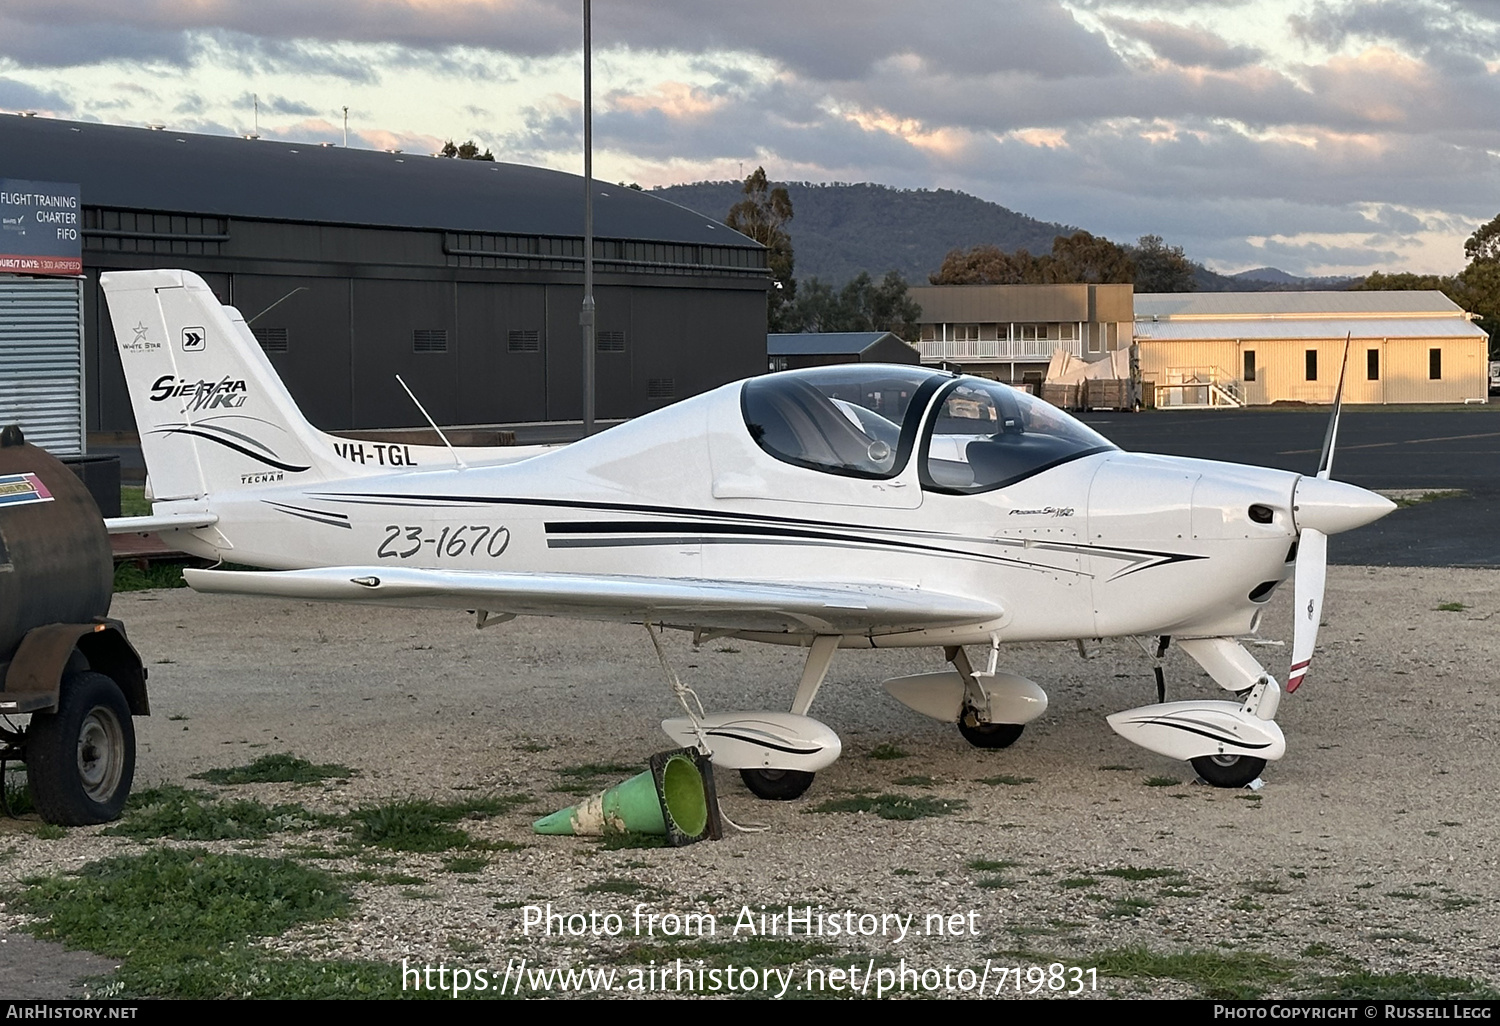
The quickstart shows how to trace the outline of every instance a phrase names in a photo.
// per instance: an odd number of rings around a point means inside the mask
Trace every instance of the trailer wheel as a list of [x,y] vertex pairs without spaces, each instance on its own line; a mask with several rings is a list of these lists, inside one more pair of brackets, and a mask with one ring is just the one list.
[[135,757],[135,736],[130,711],[124,695],[112,679],[96,672],[81,672],[63,678],[56,713],[34,714],[25,739],[25,752],[28,778],[35,804],[43,820],[57,825],[74,826],[104,823],[118,818],[131,789]]

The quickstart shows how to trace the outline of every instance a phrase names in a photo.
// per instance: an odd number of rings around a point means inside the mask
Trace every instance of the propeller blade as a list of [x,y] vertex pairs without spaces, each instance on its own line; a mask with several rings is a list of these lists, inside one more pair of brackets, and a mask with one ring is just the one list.
[[1333,459],[1341,410],[1342,391],[1347,367],[1347,360],[1352,334],[1351,332],[1346,341],[1341,362],[1341,368],[1330,419],[1325,435],[1325,439],[1316,476],[1322,479],[1331,478]]
[[1304,528],[1300,534],[1294,574],[1294,632],[1291,661],[1286,688],[1287,693],[1294,692],[1301,684],[1312,658],[1323,609],[1327,562],[1327,534],[1312,528]]

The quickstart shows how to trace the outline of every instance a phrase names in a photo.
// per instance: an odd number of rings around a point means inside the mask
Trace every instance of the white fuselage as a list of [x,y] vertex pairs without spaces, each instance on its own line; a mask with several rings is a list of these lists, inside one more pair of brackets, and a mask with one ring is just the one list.
[[[922,489],[915,457],[898,477],[882,481],[840,476],[779,461],[759,447],[746,431],[737,384],[702,395],[585,440],[504,465],[457,468],[441,450],[425,449],[422,460],[448,463],[342,477],[313,485],[253,483],[212,496],[218,526],[182,535],[181,547],[208,557],[272,569],[383,565],[457,570],[638,575],[665,578],[789,582],[854,581],[922,588],[987,600],[1006,610],[1003,618],[962,637],[918,631],[867,639],[874,645],[1053,640],[1144,634],[1214,637],[1251,632],[1273,585],[1288,576],[1298,475],[1264,468],[1110,451],[1082,456],[995,491],[963,495]],[[794,636],[755,635],[760,640],[801,641]]]

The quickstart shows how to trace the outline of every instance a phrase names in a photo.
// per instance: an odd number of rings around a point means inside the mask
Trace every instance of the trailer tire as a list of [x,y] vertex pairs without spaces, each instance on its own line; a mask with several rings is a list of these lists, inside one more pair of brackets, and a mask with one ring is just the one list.
[[56,713],[34,714],[25,739],[27,775],[36,808],[45,822],[65,826],[93,825],[119,818],[132,785],[135,757],[135,736],[129,706],[120,688],[112,679],[94,671],[71,674],[62,680]]

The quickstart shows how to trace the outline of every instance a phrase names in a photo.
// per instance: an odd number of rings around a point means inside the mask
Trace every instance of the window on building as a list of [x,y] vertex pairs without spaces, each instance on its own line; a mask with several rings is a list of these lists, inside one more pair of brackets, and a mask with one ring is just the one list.
[[448,334],[446,329],[414,329],[412,333],[413,353],[442,353],[447,351],[448,345]]
[[252,329],[252,333],[265,353],[286,353],[289,349],[289,330],[285,327],[257,327]]
[[954,333],[953,338],[957,341],[978,341],[979,337],[979,326],[976,324],[962,324],[954,326]]
[[1442,376],[1441,369],[1441,362],[1442,350],[1438,348],[1433,348],[1429,350],[1429,380],[1440,380]]
[[1046,338],[1046,329],[1045,325],[1033,324],[1018,324],[1019,334],[1019,338],[1024,341],[1036,341]]
[[1058,336],[1060,340],[1070,341],[1078,339],[1078,325],[1074,323],[1063,323],[1058,326]]
[[1380,378],[1380,354],[1378,349],[1367,349],[1367,380],[1372,381],[1378,381]]
[[1256,379],[1256,353],[1252,350],[1246,350],[1243,354],[1243,380],[1246,382],[1254,382]]
[[1305,380],[1310,381],[1316,381],[1318,370],[1318,354],[1317,350],[1307,350],[1305,354]]
[[538,330],[509,330],[507,334],[507,351],[513,353],[533,353],[540,352],[540,335]]

